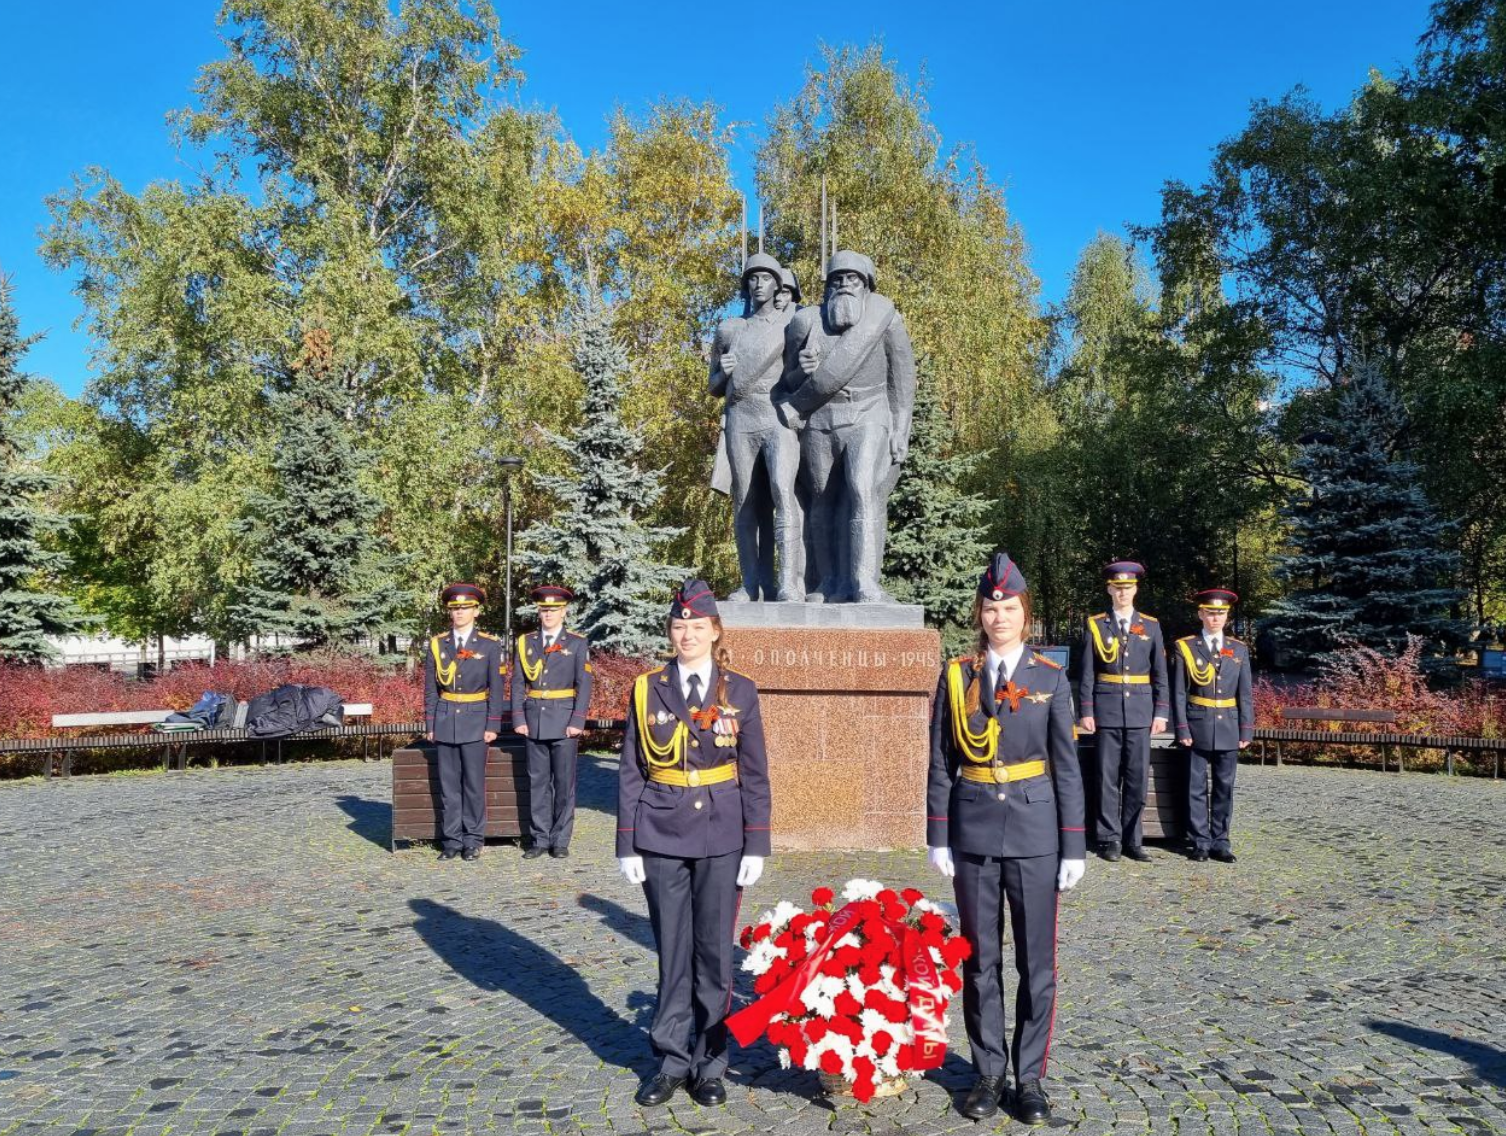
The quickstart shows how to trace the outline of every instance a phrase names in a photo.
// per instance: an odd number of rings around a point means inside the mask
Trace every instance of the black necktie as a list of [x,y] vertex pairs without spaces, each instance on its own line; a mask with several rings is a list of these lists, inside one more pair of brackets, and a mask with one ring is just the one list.
[[1128,620],[1120,618],[1119,623],[1120,638],[1124,640],[1128,639],[1129,633]]
[[701,699],[700,690],[701,680],[699,674],[691,674],[688,678],[689,692],[687,698],[687,704],[692,711],[699,711]]

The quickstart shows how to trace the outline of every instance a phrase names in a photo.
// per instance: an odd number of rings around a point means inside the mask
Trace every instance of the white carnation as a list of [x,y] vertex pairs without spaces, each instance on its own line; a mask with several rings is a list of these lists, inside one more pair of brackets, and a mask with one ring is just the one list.
[[874,899],[883,888],[883,884],[879,881],[860,879],[848,880],[841,895],[849,902],[866,899]]

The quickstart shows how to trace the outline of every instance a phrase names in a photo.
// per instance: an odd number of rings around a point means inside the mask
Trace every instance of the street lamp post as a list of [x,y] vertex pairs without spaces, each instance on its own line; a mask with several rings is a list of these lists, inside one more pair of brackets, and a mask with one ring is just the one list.
[[503,483],[505,518],[505,641],[509,672],[511,668],[514,641],[512,608],[513,598],[512,562],[513,516],[511,488],[512,474],[524,466],[522,457],[505,456],[498,459],[503,475]]

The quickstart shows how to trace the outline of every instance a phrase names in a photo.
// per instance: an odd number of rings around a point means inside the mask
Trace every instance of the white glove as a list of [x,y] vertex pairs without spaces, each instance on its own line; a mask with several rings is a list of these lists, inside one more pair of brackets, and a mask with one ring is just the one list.
[[941,874],[946,877],[951,878],[955,876],[955,865],[950,848],[946,846],[928,848],[928,858],[931,865]]
[[1063,859],[1060,863],[1058,878],[1058,889],[1062,892],[1069,891],[1079,883],[1084,876],[1086,863],[1084,859]]
[[626,881],[631,884],[641,884],[645,882],[646,876],[643,858],[639,856],[628,856],[619,858],[619,868]]
[[750,887],[757,883],[763,873],[765,858],[761,856],[744,855],[741,859],[735,885],[740,888]]

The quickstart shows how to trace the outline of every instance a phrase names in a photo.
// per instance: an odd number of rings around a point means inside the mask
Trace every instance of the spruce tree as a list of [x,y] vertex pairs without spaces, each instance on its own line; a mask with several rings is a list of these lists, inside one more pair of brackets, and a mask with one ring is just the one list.
[[520,559],[536,582],[564,583],[582,596],[578,629],[600,649],[642,657],[662,648],[664,616],[670,592],[688,574],[686,569],[658,561],[653,550],[680,535],[681,528],[645,526],[638,518],[653,506],[662,492],[662,471],[638,468],[643,442],[622,420],[623,389],[621,379],[628,367],[627,351],[612,337],[610,309],[590,298],[575,310],[572,332],[574,366],[584,385],[580,428],[573,439],[551,433],[548,440],[566,456],[571,471],[564,475],[537,475],[538,484],[561,504],[552,517],[539,521],[522,534]]
[[27,465],[20,451],[15,414],[29,379],[20,369],[20,358],[40,337],[22,337],[13,304],[10,278],[0,274],[0,658],[13,662],[40,663],[55,655],[47,637],[78,633],[89,621],[70,598],[45,591],[43,582],[59,575],[67,566],[66,556],[45,546],[43,537],[67,530],[67,519],[38,505],[38,497],[57,484],[57,478]]
[[1464,595],[1450,583],[1458,575],[1458,554],[1447,547],[1451,526],[1438,517],[1419,486],[1419,467],[1395,453],[1396,442],[1404,433],[1407,418],[1399,397],[1380,367],[1367,363],[1354,368],[1314,426],[1292,468],[1308,485],[1283,508],[1295,552],[1279,559],[1276,572],[1293,590],[1270,609],[1273,633],[1304,665],[1342,646],[1358,645],[1394,653],[1406,649],[1408,635],[1421,636],[1432,646],[1455,644],[1461,628],[1447,613]]
[[374,530],[380,505],[357,484],[361,458],[352,441],[354,433],[347,415],[351,393],[337,374],[329,332],[316,327],[308,332],[288,390],[271,396],[277,442],[272,461],[275,491],[253,495],[247,530],[256,548],[249,578],[234,607],[234,616],[244,635],[279,635],[291,640],[298,650],[351,642],[395,630],[396,613],[408,598],[395,583],[398,561],[380,550]]
[[984,518],[989,501],[960,489],[988,453],[947,453],[954,436],[944,411],[930,359],[920,359],[910,446],[898,483],[889,500],[888,537],[885,554],[885,586],[899,601],[923,605],[927,624],[942,631],[947,652],[965,650],[974,640],[968,621],[977,579],[991,549]]

